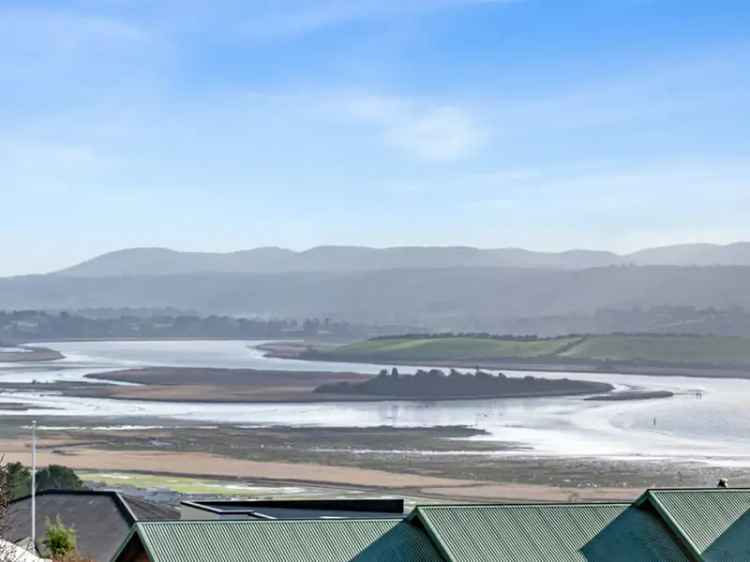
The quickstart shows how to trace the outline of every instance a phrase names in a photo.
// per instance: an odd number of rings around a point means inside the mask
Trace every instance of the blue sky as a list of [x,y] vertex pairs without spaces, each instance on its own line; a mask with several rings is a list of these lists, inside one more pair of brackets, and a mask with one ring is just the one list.
[[49,271],[109,250],[135,246],[162,246],[188,250],[228,251],[266,245],[304,249],[318,244],[519,246],[540,250],[587,248],[621,251],[681,242],[728,242],[749,238],[750,192],[750,4],[744,0],[316,0],[160,0],[2,0],[0,12],[0,275]]

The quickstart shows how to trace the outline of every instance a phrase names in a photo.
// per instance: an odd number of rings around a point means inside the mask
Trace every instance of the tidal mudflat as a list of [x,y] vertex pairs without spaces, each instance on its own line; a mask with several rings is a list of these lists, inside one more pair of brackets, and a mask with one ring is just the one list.
[[[338,402],[314,404],[222,404],[111,399],[61,396],[54,381],[84,385],[99,384],[85,375],[154,366],[238,368],[375,374],[385,365],[318,363],[265,357],[253,342],[183,341],[179,342],[72,342],[45,345],[60,350],[66,358],[49,364],[33,363],[0,366],[0,383],[7,380],[0,402],[17,404],[1,411],[4,445],[15,455],[28,457],[27,428],[32,417],[40,420],[42,438],[49,440],[48,460],[94,470],[156,470],[159,465],[163,472],[217,474],[295,481],[335,474],[336,484],[355,488],[365,482],[360,471],[377,470],[376,487],[451,498],[548,497],[614,497],[648,485],[707,485],[723,474],[741,484],[743,468],[750,465],[745,436],[750,432],[750,415],[743,404],[750,382],[742,380],[583,373],[545,373],[541,376],[606,382],[621,390],[669,391],[675,395],[670,399],[605,402],[586,401],[583,397],[569,397],[439,402]],[[439,478],[450,482],[393,480],[399,473],[414,478]],[[337,467],[345,472],[317,471],[314,467]],[[271,469],[278,464],[291,466],[282,474]],[[35,388],[15,386],[35,380]]]

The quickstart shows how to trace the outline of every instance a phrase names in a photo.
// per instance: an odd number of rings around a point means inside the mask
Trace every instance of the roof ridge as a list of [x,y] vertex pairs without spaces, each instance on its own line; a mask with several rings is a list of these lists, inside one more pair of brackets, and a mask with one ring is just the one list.
[[688,487],[684,488],[674,487],[672,488],[650,488],[645,491],[648,492],[654,493],[673,492],[690,492],[713,493],[743,492],[750,492],[750,487],[742,487],[720,488],[716,487],[706,488],[694,487],[696,488]]
[[245,520],[223,519],[176,520],[148,520],[138,521],[133,525],[186,525],[190,524],[207,525],[229,525],[227,524],[239,525],[295,523],[311,523],[315,524],[326,523],[347,523],[380,522],[406,522],[406,517],[395,517],[391,518],[328,518],[324,519],[316,518],[269,519],[253,519]]
[[[69,489],[63,489],[52,488],[50,489],[41,490],[36,492],[36,497],[47,495],[91,495],[108,496],[112,497],[120,493],[113,489],[105,489],[93,490],[85,489],[81,490]],[[31,498],[31,494],[27,494],[27,495],[19,497],[11,501],[10,503],[14,503],[29,499]]]
[[672,515],[669,510],[659,499],[654,493],[649,490],[643,495],[644,501],[648,502],[671,530],[678,540],[682,542],[689,554],[698,560],[703,560],[702,554],[686,531]]
[[127,517],[131,519],[130,523],[131,525],[139,520],[134,512],[124,496],[119,492],[114,492],[113,498],[117,504],[119,509],[123,510]]
[[571,503],[506,503],[484,504],[441,504],[417,505],[414,509],[468,509],[515,508],[543,507],[564,508],[594,507],[615,506],[619,507],[632,505],[634,502],[619,501],[621,502],[593,502]]

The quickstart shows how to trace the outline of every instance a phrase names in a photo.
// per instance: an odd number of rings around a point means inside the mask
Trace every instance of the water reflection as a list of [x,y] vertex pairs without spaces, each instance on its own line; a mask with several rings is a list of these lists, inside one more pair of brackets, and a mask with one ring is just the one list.
[[[745,403],[750,381],[743,380],[566,373],[521,373],[510,374],[602,381],[621,386],[629,385],[678,392],[674,399],[626,402],[589,402],[580,397],[440,402],[389,402],[305,404],[208,404],[119,401],[85,398],[69,398],[44,392],[0,394],[0,402],[26,402],[42,408],[56,408],[55,415],[159,418],[252,425],[278,425],[371,427],[375,426],[420,427],[462,425],[487,431],[487,435],[474,438],[527,444],[539,455],[604,455],[628,458],[636,456],[699,459],[750,465],[750,447],[746,436],[750,434],[750,412]],[[268,358],[245,342],[209,341],[170,342],[69,342],[49,345],[63,352],[67,358],[53,364],[0,365],[0,380],[11,382],[50,382],[56,380],[81,381],[89,373],[147,365],[202,366],[236,368],[351,371],[377,373],[381,365],[325,363]],[[50,411],[33,410],[12,414],[43,416]],[[416,367],[400,369],[411,373]]]

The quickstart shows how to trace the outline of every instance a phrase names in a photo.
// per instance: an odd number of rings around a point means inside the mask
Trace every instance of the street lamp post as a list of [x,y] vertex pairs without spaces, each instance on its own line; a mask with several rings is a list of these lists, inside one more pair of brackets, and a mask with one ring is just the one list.
[[31,538],[35,549],[36,547],[36,436],[37,422],[33,420],[32,427],[32,459],[31,482]]

